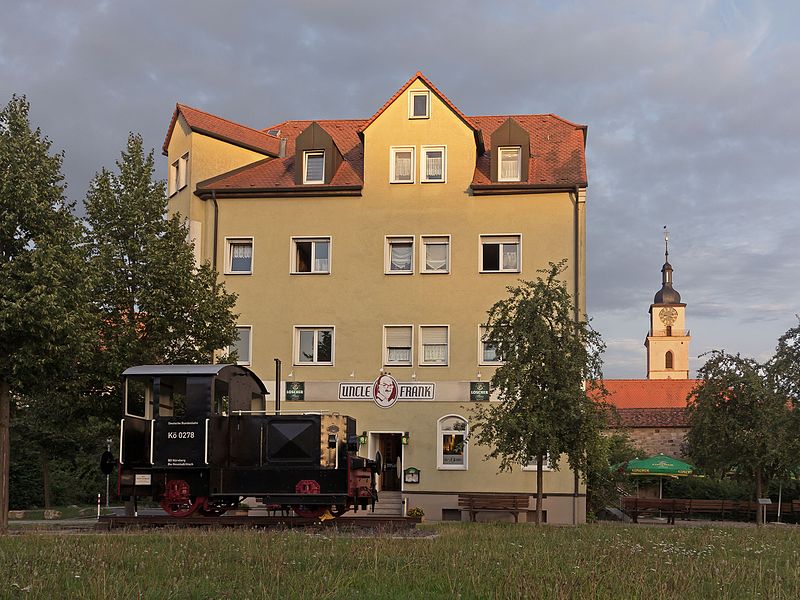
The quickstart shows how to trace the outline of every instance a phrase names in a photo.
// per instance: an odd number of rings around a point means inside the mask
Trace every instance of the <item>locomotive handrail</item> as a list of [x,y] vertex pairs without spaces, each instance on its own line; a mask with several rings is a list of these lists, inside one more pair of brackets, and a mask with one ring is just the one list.
[[209,437],[208,432],[210,419],[206,417],[205,422],[205,437],[204,458],[205,464],[209,464],[208,455],[208,441]]

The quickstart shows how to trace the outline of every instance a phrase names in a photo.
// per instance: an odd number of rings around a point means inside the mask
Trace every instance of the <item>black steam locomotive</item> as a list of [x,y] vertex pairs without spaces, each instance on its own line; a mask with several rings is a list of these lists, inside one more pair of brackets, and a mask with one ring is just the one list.
[[376,502],[375,474],[380,468],[378,456],[375,461],[357,456],[358,444],[355,419],[340,414],[266,414],[266,387],[254,373],[240,365],[207,365],[136,366],[124,371],[124,394],[118,463],[108,452],[100,463],[105,473],[118,466],[118,492],[125,500],[151,496],[169,514],[178,518],[196,513],[217,516],[232,508],[244,497],[253,497],[271,508],[293,509],[301,517],[319,517],[328,511],[335,517],[351,509],[365,509]]

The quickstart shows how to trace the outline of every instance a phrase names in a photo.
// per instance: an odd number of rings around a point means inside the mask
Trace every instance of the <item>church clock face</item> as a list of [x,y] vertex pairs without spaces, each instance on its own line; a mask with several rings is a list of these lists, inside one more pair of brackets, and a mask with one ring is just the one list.
[[663,307],[659,312],[659,317],[663,324],[670,326],[676,321],[678,315],[677,310],[673,307]]

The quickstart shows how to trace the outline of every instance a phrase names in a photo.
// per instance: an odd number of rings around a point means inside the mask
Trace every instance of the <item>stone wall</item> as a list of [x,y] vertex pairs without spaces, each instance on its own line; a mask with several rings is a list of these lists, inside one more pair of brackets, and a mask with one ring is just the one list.
[[677,458],[683,458],[683,446],[685,442],[686,435],[689,431],[689,427],[663,427],[657,428],[649,427],[628,428],[626,431],[636,446],[642,449],[647,456],[655,455],[660,453]]

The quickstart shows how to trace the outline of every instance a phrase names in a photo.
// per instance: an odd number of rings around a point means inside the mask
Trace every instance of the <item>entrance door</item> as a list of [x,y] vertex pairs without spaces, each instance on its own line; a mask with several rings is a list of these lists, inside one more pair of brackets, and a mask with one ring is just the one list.
[[385,433],[379,435],[379,447],[383,460],[383,464],[382,471],[380,475],[380,489],[383,491],[398,491],[401,489],[400,484],[400,477],[402,476],[401,453],[401,434],[391,434]]

